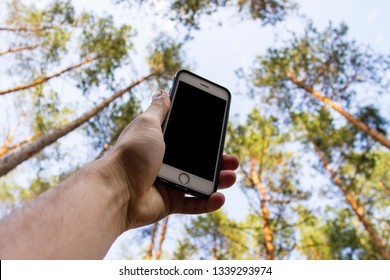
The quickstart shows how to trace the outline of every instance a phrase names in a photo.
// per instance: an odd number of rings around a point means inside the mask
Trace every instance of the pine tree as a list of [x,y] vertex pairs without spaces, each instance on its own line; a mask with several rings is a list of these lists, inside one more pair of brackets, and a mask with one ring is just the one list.
[[[374,248],[383,259],[389,259],[390,255],[389,245],[381,234],[384,231],[379,229],[381,224],[376,221],[385,207],[389,205],[390,201],[385,194],[384,190],[367,188],[370,182],[376,182],[389,179],[384,177],[383,171],[376,173],[377,165],[381,169],[380,156],[388,154],[376,150],[373,141],[365,134],[358,130],[352,125],[348,123],[340,128],[336,128],[335,122],[330,113],[323,107],[315,117],[305,114],[301,114],[294,117],[295,121],[299,124],[304,134],[304,141],[313,149],[319,160],[319,164],[317,167],[320,171],[325,170],[333,182],[341,192],[351,212],[361,224]],[[383,123],[377,115],[376,128],[382,130]],[[362,110],[360,118],[365,120],[365,110]],[[370,116],[374,119],[375,113],[371,111]],[[384,220],[390,221],[385,215]]]
[[254,82],[255,86],[264,90],[266,94],[265,100],[281,109],[285,115],[285,119],[289,120],[291,112],[314,112],[325,104],[330,108],[343,116],[347,121],[385,147],[390,148],[390,142],[384,131],[378,131],[368,123],[347,111],[358,111],[360,105],[354,101],[357,94],[357,85],[365,84],[371,86],[373,91],[381,92],[386,89],[387,82],[386,71],[390,62],[387,56],[377,54],[368,47],[364,48],[360,46],[354,41],[348,39],[347,33],[348,29],[345,25],[335,28],[330,24],[322,33],[309,23],[303,36],[293,34],[293,38],[285,46],[278,49],[269,48],[267,54],[258,58],[256,69],[254,69]]
[[293,249],[294,239],[294,232],[290,230],[294,225],[294,216],[293,205],[308,198],[308,194],[297,187],[299,182],[297,174],[299,173],[298,165],[292,153],[287,150],[286,144],[289,140],[288,134],[279,132],[276,126],[277,121],[275,117],[266,117],[261,115],[258,110],[254,109],[249,115],[245,125],[230,126],[228,130],[227,151],[238,156],[240,160],[240,172],[243,176],[241,184],[247,196],[254,215],[261,219],[262,241],[264,252],[260,255],[267,259],[282,259]]

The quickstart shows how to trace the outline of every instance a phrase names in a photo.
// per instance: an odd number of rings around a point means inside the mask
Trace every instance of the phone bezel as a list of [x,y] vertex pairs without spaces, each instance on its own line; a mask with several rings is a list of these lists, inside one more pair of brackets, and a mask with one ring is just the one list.
[[[218,180],[224,145],[229,113],[231,97],[229,90],[215,83],[186,70],[180,70],[175,74],[173,85],[170,92],[171,106],[163,125],[163,134],[165,132],[169,119],[172,108],[174,108],[175,98],[179,82],[182,81],[210,94],[218,97],[226,101],[225,112],[222,127],[222,132],[219,141],[220,141],[219,146],[218,157],[216,160],[216,164],[214,171],[213,181],[208,180],[177,168],[163,163],[158,174],[157,179],[161,182],[175,188],[198,197],[208,199],[212,193],[216,191],[218,184]],[[179,176],[184,173],[189,176],[189,183],[185,185],[180,182]]]

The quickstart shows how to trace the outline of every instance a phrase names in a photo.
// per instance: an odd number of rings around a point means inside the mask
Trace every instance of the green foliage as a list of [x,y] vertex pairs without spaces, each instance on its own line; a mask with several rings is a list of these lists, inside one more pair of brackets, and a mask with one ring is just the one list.
[[382,86],[382,90],[387,87],[388,81],[385,73],[389,66],[390,61],[387,56],[375,54],[369,47],[363,47],[353,40],[349,40],[345,23],[336,28],[331,24],[322,32],[317,30],[310,22],[302,35],[292,34],[292,38],[281,48],[270,48],[264,56],[258,57],[254,71],[254,85],[265,90],[267,102],[274,102],[280,109],[287,110],[303,109],[307,112],[318,109],[319,101],[301,93],[305,91],[294,84],[290,76],[295,77],[309,87],[318,90],[325,96],[337,102],[345,108],[348,108],[356,94],[355,85],[364,83],[369,84],[374,88]]
[[[105,83],[110,89],[114,79],[114,71],[122,66],[132,48],[132,38],[134,34],[130,25],[126,24],[116,27],[112,16],[102,17],[86,12],[76,15],[74,8],[70,1],[55,0],[47,7],[41,10],[32,5],[26,6],[19,0],[13,0],[9,6],[9,16],[5,23],[16,30],[11,36],[17,47],[39,45],[39,50],[27,52],[21,52],[17,58],[17,74],[25,73],[28,80],[39,78],[42,73],[49,73],[53,65],[60,64],[67,67],[72,66],[64,62],[65,55],[69,53],[74,57],[76,53],[79,54],[80,59],[77,63],[89,58],[95,60],[86,67],[72,75],[79,87],[85,92],[89,91],[92,87]],[[73,57],[68,61],[74,61]]]
[[190,0],[173,0],[171,4],[171,8],[175,13],[175,19],[181,22],[186,26],[190,28],[199,28],[202,15],[211,15],[217,12],[221,8],[232,6],[238,8],[238,12],[245,17],[249,17],[253,19],[259,19],[263,25],[273,25],[283,20],[291,12],[297,7],[294,1],[286,0],[254,0],[256,1],[242,0],[235,1],[229,0],[204,0],[200,1]]
[[197,258],[204,259],[216,259],[220,260],[227,259],[247,259],[245,238],[237,223],[227,217],[226,214],[221,211],[217,211],[208,214],[196,217],[191,220],[190,224],[186,226],[186,234],[192,241],[185,239],[179,243],[178,251],[174,255],[188,258],[191,255],[196,252],[191,244],[196,244],[197,249]]
[[[340,180],[336,185],[340,188],[340,184],[352,195],[363,212],[365,217],[379,234],[386,234],[381,238],[388,239],[386,228],[390,222],[388,209],[390,205],[390,201],[385,187],[389,180],[389,174],[383,163],[388,162],[389,152],[378,150],[372,140],[349,123],[340,126],[337,122],[325,108],[321,108],[316,114],[296,114],[293,119],[300,129],[304,131],[303,142],[307,144],[308,149],[314,145],[322,152],[324,157]],[[328,241],[324,241],[332,244],[330,258],[347,259],[363,258],[374,259],[380,258],[377,248],[370,243],[374,242],[367,229],[363,229],[362,221],[351,215],[353,213],[352,206],[348,205],[348,211],[338,211],[337,219],[331,218],[323,225]],[[368,108],[371,114],[370,119],[380,128],[383,124],[379,116],[375,116],[376,109]],[[323,162],[319,161],[315,167],[320,173],[329,172]],[[334,193],[324,190],[323,194],[330,196]],[[344,193],[338,189],[339,194]],[[363,109],[363,113],[367,111]]]
[[15,192],[17,188],[16,187],[14,184],[9,184],[4,181],[2,181],[0,185],[0,203],[4,204],[4,203],[12,205],[14,202],[15,204]]
[[247,9],[247,13],[254,19],[260,19],[264,25],[274,25],[277,23],[282,21],[291,13],[297,8],[297,4],[293,1],[287,0],[269,0],[265,1],[261,0],[254,1],[248,0],[239,0],[238,4],[240,8],[240,12]]
[[356,221],[351,216],[349,210],[339,210],[336,217],[327,221],[323,229],[328,238],[329,246],[332,254],[332,258],[337,259],[378,259],[380,256],[368,241],[369,239],[367,235],[363,233],[360,233],[354,224]]
[[343,260],[354,259],[380,259],[380,255],[376,251],[366,233],[356,226],[356,218],[351,215],[350,211],[346,209],[336,209],[328,207],[325,214],[320,218],[315,216],[311,213],[302,213],[301,218],[301,223],[299,227],[300,237],[299,251],[309,259],[320,259],[324,260],[339,259]]
[[31,129],[34,134],[42,134],[50,130],[50,129],[60,127],[69,121],[68,117],[73,113],[73,110],[68,107],[62,105],[59,98],[58,93],[54,91],[49,91],[46,95],[42,91],[43,86],[40,86],[35,89],[36,93],[34,100],[36,100],[33,109],[31,113]]
[[[273,232],[274,244],[277,254],[277,258],[284,259],[292,249],[294,242],[294,232],[293,227],[295,218],[293,206],[302,201],[308,199],[308,193],[298,188],[299,182],[298,176],[299,172],[299,165],[293,153],[289,152],[286,145],[290,139],[289,134],[279,132],[276,126],[277,120],[275,117],[263,117],[258,110],[254,109],[249,115],[246,124],[236,126],[229,124],[227,140],[227,152],[237,155],[239,157],[241,168],[240,172],[243,176],[241,184],[255,215],[260,221],[264,215],[262,207],[267,207],[269,223]],[[253,178],[254,174],[259,177],[261,186],[265,189],[266,197],[263,197],[258,185],[257,186]],[[264,235],[260,236],[259,244],[264,244]],[[264,200],[265,205],[260,205],[260,199]]]
[[182,50],[183,44],[176,41],[170,37],[164,34],[159,34],[155,39],[152,46],[150,46],[149,55],[147,60],[151,71],[157,73],[157,82],[159,88],[166,88],[167,84],[178,70],[183,68],[187,68],[185,64],[184,65],[185,58]]
[[98,86],[103,82],[110,86],[114,79],[114,70],[120,67],[125,59],[128,58],[128,54],[132,47],[131,39],[134,34],[130,25],[124,24],[119,27],[116,27],[112,16],[102,17],[93,16],[93,14],[84,12],[80,17],[79,25],[82,29],[80,39],[80,59],[88,57],[96,59],[92,66],[85,68],[82,72],[75,75],[80,81],[78,85],[84,92],[90,90],[92,86]]
[[[294,174],[298,172],[298,165],[294,158],[292,153],[287,151],[285,144],[289,141],[290,137],[288,133],[280,133],[276,126],[277,119],[272,116],[268,118],[262,116],[257,109],[253,109],[249,115],[245,125],[239,125],[235,126],[230,123],[228,129],[228,133],[226,147],[226,152],[237,155],[240,160],[241,167],[246,178],[250,172],[250,166],[251,162],[255,163],[255,167],[256,171],[262,179],[263,183],[268,186],[271,190],[276,190],[281,191],[284,189],[287,193],[290,188],[297,183],[297,179]],[[252,188],[253,186],[251,181],[246,180],[243,182],[246,187]]]
[[186,260],[191,259],[192,256],[198,252],[198,249],[196,245],[194,243],[196,242],[191,242],[190,238],[186,237],[182,240],[179,240],[173,255],[173,259],[178,260]]
[[182,22],[186,26],[191,28],[192,27],[199,28],[200,18],[202,14],[211,15],[217,11],[218,7],[222,6],[223,7],[227,5],[231,1],[227,0],[203,0],[199,1],[191,0],[173,0],[170,7],[175,13],[175,20]]
[[325,232],[323,232],[324,228],[321,224],[323,221],[324,217],[321,217],[321,220],[310,211],[302,206],[298,207],[299,219],[296,228],[299,234],[300,238],[299,242],[296,249],[308,259],[312,259],[316,260],[323,259],[333,259],[331,251],[329,242]]
[[[168,17],[175,22],[179,22],[189,29],[200,29],[202,15],[210,16],[215,14],[225,8],[232,7],[236,9],[238,15],[255,20],[259,19],[263,25],[274,25],[279,22],[284,20],[288,15],[294,11],[297,7],[296,1],[292,0],[210,0],[168,0],[167,11],[163,11],[164,16]],[[136,1],[122,0],[116,0],[117,3],[125,2],[134,8],[134,2],[138,2],[139,5],[154,4],[153,0],[140,0]]]
[[33,180],[30,185],[29,188],[23,189],[20,190],[20,199],[23,201],[31,200],[35,198],[44,192],[55,186],[59,184],[59,180],[57,176],[53,176],[49,178],[44,178],[38,177]]
[[108,148],[113,145],[116,141],[120,134],[124,129],[135,117],[141,113],[140,104],[134,96],[130,96],[129,100],[125,101],[121,99],[103,110],[100,114],[90,120],[85,128],[95,150],[99,150],[103,149],[106,144]]
[[9,16],[6,22],[11,25],[19,27],[36,27],[40,30],[48,29],[59,26],[65,24],[73,24],[75,20],[75,12],[70,0],[63,1],[61,0],[54,1],[47,6],[44,10],[39,10],[33,5],[28,7],[24,5],[22,1],[18,0],[12,0],[8,5]]
[[[67,51],[67,44],[70,40],[71,30],[75,22],[75,11],[70,1],[62,1],[60,0],[54,1],[46,8],[42,10],[38,9],[33,5],[27,6],[20,0],[13,0],[9,3],[8,10],[8,17],[4,23],[14,28],[21,28],[22,32],[17,32],[13,34],[15,43],[19,46],[39,44],[41,49],[39,57],[44,61],[40,66],[43,67],[50,62],[58,63]],[[20,59],[25,60],[26,58]]]

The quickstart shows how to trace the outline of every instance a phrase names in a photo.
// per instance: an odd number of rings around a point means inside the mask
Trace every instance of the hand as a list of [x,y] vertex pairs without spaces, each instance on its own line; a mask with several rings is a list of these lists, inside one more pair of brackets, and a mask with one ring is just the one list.
[[[172,213],[198,214],[214,211],[224,204],[224,196],[220,193],[214,193],[208,201],[186,196],[182,192],[153,184],[161,165],[165,148],[161,127],[170,105],[169,96],[164,92],[160,92],[146,111],[127,126],[112,149],[104,157],[85,166],[55,187],[41,195],[26,206],[18,209],[4,219],[0,219],[0,259],[89,259],[102,258],[115,240],[125,230],[153,223]],[[224,156],[220,176],[220,189],[234,185],[236,178],[234,171],[238,166],[238,159],[232,156]]]
[[[150,224],[159,220],[172,213],[195,214],[205,213],[214,211],[220,208],[224,203],[225,198],[223,194],[218,192],[211,195],[210,199],[206,201],[198,198],[185,196],[183,192],[161,185],[156,186],[155,180],[162,163],[165,147],[161,126],[170,106],[170,100],[168,95],[165,91],[161,91],[153,97],[152,103],[146,111],[129,124],[120,136],[112,151],[106,156],[115,158],[109,166],[116,179],[116,185],[121,188],[125,187],[128,192],[129,196],[126,227],[128,229]],[[239,165],[237,157],[225,155],[223,159],[219,182],[219,188],[226,188],[232,186],[236,179],[234,171]]]

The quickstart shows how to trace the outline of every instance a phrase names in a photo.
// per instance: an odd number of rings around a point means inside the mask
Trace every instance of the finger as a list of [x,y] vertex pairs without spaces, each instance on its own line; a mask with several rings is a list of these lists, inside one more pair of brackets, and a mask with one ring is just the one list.
[[170,100],[169,96],[167,92],[163,90],[160,90],[153,96],[151,105],[150,105],[144,113],[145,114],[149,114],[153,116],[158,118],[160,122],[160,124],[162,124],[168,112],[170,105]]
[[236,170],[239,166],[239,161],[237,157],[230,155],[223,155],[222,163],[221,168],[221,170]]
[[232,186],[236,181],[236,174],[234,171],[230,170],[223,170],[220,172],[219,179],[218,188],[221,189],[227,188]]
[[184,202],[183,207],[180,212],[182,214],[198,214],[209,213],[217,210],[222,207],[225,201],[225,199],[224,194],[216,192],[218,193],[213,193],[209,199],[210,200],[205,200],[193,197],[184,197],[185,201]]

